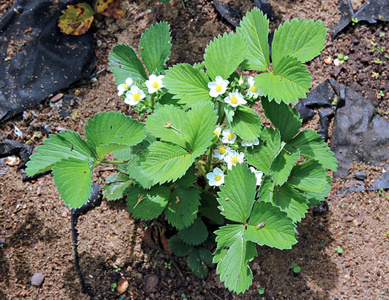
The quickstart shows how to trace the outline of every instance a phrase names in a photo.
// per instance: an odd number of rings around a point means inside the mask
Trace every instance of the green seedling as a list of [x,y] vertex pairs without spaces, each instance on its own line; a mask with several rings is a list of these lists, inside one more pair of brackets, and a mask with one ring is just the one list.
[[335,106],[336,106],[338,102],[338,98],[334,98],[332,105]]
[[374,63],[378,64],[382,64],[383,61],[382,60],[378,58],[379,59],[375,59],[374,62]]
[[353,18],[351,19],[353,27],[357,22],[358,24],[358,18]]
[[346,55],[341,54],[337,54],[338,59],[340,64],[341,64],[345,63],[348,59],[348,56]]
[[290,267],[295,274],[297,274],[301,272],[301,267],[300,267],[294,262],[293,261]]
[[117,287],[117,283],[113,283],[109,286],[111,287],[111,291],[114,292]]
[[380,32],[379,35],[379,37],[384,37],[385,36],[385,32]]
[[257,290],[260,295],[263,295],[265,292],[265,287],[261,287],[263,288],[258,288]]
[[170,271],[171,267],[171,263],[164,262],[165,269],[169,269]]
[[339,246],[338,245],[336,249],[335,247],[335,251],[340,255],[343,253],[343,249]]
[[381,89],[378,93],[378,94],[380,97],[384,97],[385,95],[383,91]]

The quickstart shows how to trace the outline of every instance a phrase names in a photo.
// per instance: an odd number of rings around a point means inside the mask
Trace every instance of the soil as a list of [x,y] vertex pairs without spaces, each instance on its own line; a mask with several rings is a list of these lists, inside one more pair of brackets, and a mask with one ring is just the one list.
[[[126,210],[124,200],[112,202],[103,201],[101,205],[80,218],[78,222],[80,265],[87,284],[97,299],[319,299],[385,299],[389,293],[389,246],[388,191],[378,191],[338,194],[338,190],[359,171],[367,172],[366,184],[379,177],[382,168],[358,164],[350,166],[350,177],[333,183],[333,189],[327,200],[330,210],[318,216],[310,210],[299,228],[299,242],[290,250],[282,251],[266,247],[258,247],[258,257],[250,264],[254,274],[253,284],[245,294],[237,295],[223,288],[214,269],[204,281],[196,278],[189,270],[184,259],[170,255],[154,243],[144,243],[145,224],[131,218]],[[83,291],[75,266],[70,223],[71,213],[60,198],[51,176],[47,175],[31,182],[23,182],[15,167],[6,166],[3,159],[0,164],[0,299],[90,299]],[[212,1],[203,0],[175,1],[160,5],[158,0],[137,1],[121,0],[121,7],[126,11],[126,18],[118,20],[98,17],[93,26],[98,72],[108,66],[108,54],[116,43],[127,43],[137,48],[141,34],[154,21],[167,21],[171,27],[173,48],[169,65],[181,62],[193,63],[201,61],[206,44],[217,35],[234,29],[215,11]],[[367,24],[359,23],[349,27],[333,42],[328,34],[324,52],[307,65],[311,72],[313,88],[327,78],[333,78],[361,92],[388,118],[389,110],[388,59],[376,51],[372,52],[372,41],[388,49],[388,23]],[[77,87],[62,92],[76,96],[78,108],[69,108],[71,115],[63,119],[59,113],[61,100],[50,106],[50,98],[35,108],[0,125],[0,138],[7,138],[25,143],[39,130],[44,137],[43,125],[49,125],[53,134],[66,128],[82,132],[88,118],[99,112],[110,110],[132,113],[117,94],[112,74],[106,69],[92,80]],[[269,0],[282,22],[293,17],[322,20],[328,28],[338,22],[341,16],[332,0],[306,1]],[[99,183],[113,172],[111,167],[103,167],[95,171],[95,182]],[[339,67],[327,63],[329,55],[334,60],[339,52],[350,57]],[[44,272],[45,280],[41,287],[31,286],[31,275]],[[113,287],[122,277],[128,281],[130,287],[120,295]],[[0,14],[9,7],[10,1],[0,0]],[[301,267],[301,272],[295,274],[290,267],[294,263]],[[42,138],[34,138],[31,143],[34,147],[42,144]],[[13,130],[15,125],[23,132],[23,138],[18,137]],[[305,126],[318,127],[317,117]],[[359,8],[365,1],[354,1],[354,8]],[[159,240],[165,240],[163,230],[159,230]],[[264,288],[264,294],[259,295],[258,288]],[[344,250],[340,255],[337,250],[338,246]],[[158,228],[156,223],[146,225]],[[382,63],[373,63],[378,58]]]

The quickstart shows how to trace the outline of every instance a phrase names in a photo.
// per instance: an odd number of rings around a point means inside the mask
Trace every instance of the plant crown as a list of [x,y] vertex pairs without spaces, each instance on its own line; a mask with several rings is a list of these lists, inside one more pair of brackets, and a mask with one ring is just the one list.
[[[246,14],[235,33],[226,33],[213,39],[205,49],[204,61],[193,65],[182,63],[166,68],[171,48],[169,26],[166,22],[157,23],[145,31],[141,38],[139,48],[141,60],[131,46],[124,44],[116,45],[110,55],[110,67],[123,100],[140,113],[147,113],[144,124],[121,113],[107,112],[96,114],[85,126],[85,139],[71,130],[49,136],[31,157],[26,171],[29,176],[51,169],[58,190],[66,205],[74,209],[86,203],[91,193],[93,169],[100,163],[116,163],[119,173],[106,178],[103,194],[109,201],[125,197],[131,216],[144,220],[154,219],[163,214],[168,222],[179,232],[169,240],[170,249],[177,255],[186,256],[190,269],[199,277],[206,277],[210,266],[216,264],[217,272],[227,288],[238,293],[244,292],[251,284],[253,275],[248,263],[257,255],[256,244],[288,250],[297,242],[295,229],[305,215],[309,206],[316,205],[328,195],[331,185],[326,169],[337,170],[336,160],[322,138],[314,130],[300,130],[302,123],[297,112],[289,103],[295,103],[309,91],[311,78],[303,63],[316,57],[323,48],[326,29],[321,21],[298,19],[286,22],[275,31],[272,46],[272,62],[270,62],[268,38],[270,22],[260,10],[254,9]],[[259,100],[270,126],[264,126],[260,117],[253,107]],[[259,72],[257,76],[245,78],[238,73],[237,68]],[[107,161],[103,158],[113,151],[115,161]],[[209,244],[216,243],[216,250],[211,253]]]

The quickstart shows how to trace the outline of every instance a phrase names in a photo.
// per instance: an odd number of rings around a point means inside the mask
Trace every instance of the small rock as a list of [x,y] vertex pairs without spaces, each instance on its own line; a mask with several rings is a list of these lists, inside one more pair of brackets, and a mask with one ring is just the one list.
[[329,56],[325,58],[324,61],[327,65],[328,65],[332,64],[333,60],[331,56]]
[[126,279],[122,278],[118,283],[116,288],[117,292],[121,294],[125,292],[127,289],[129,285],[128,281]]
[[1,238],[0,239],[0,244],[5,244],[5,239]]
[[97,47],[101,47],[103,43],[101,40],[97,40],[96,43]]
[[355,178],[359,180],[364,180],[368,177],[367,176],[366,172],[359,172],[355,173]]
[[159,282],[159,278],[154,274],[150,274],[146,276],[145,275],[144,282],[144,289],[146,293],[150,293],[154,291],[157,286]]
[[321,215],[327,212],[329,208],[328,205],[329,204],[325,201],[321,201],[318,205],[314,207],[313,212],[314,215]]
[[43,273],[36,273],[32,276],[31,280],[31,284],[34,286],[40,287],[43,283],[45,276]]
[[51,102],[54,103],[58,101],[64,96],[63,93],[59,93],[57,94],[50,99]]
[[353,219],[353,221],[352,222],[355,227],[359,226],[359,224],[357,219]]

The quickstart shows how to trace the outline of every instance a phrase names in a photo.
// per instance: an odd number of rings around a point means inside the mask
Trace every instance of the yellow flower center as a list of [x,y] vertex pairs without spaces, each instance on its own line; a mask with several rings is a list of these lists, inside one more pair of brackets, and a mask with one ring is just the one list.
[[235,164],[238,162],[238,158],[236,156],[232,158],[231,161],[234,165]]
[[157,82],[153,82],[152,87],[153,85],[153,88],[157,89],[159,87],[159,83]]
[[221,92],[223,88],[222,85],[217,85],[216,87],[216,91],[219,92]]
[[124,84],[124,89],[127,89],[128,85],[129,84]]
[[227,137],[229,140],[233,140],[234,136],[233,133],[229,133],[227,136]]
[[215,129],[213,133],[218,136],[220,135],[220,131],[216,130]]
[[133,95],[133,99],[136,103],[137,102],[140,100],[141,95],[138,93],[137,93]]
[[253,93],[255,93],[259,90],[258,89],[257,87],[253,85],[253,86],[250,87],[250,91]]
[[215,179],[216,181],[220,181],[222,177],[221,175],[215,175]]
[[230,102],[233,104],[237,104],[238,102],[238,98],[236,96],[232,96],[231,98],[230,96]]
[[227,147],[221,146],[219,148],[219,153],[223,155],[224,154],[225,154],[227,149],[225,148]]

